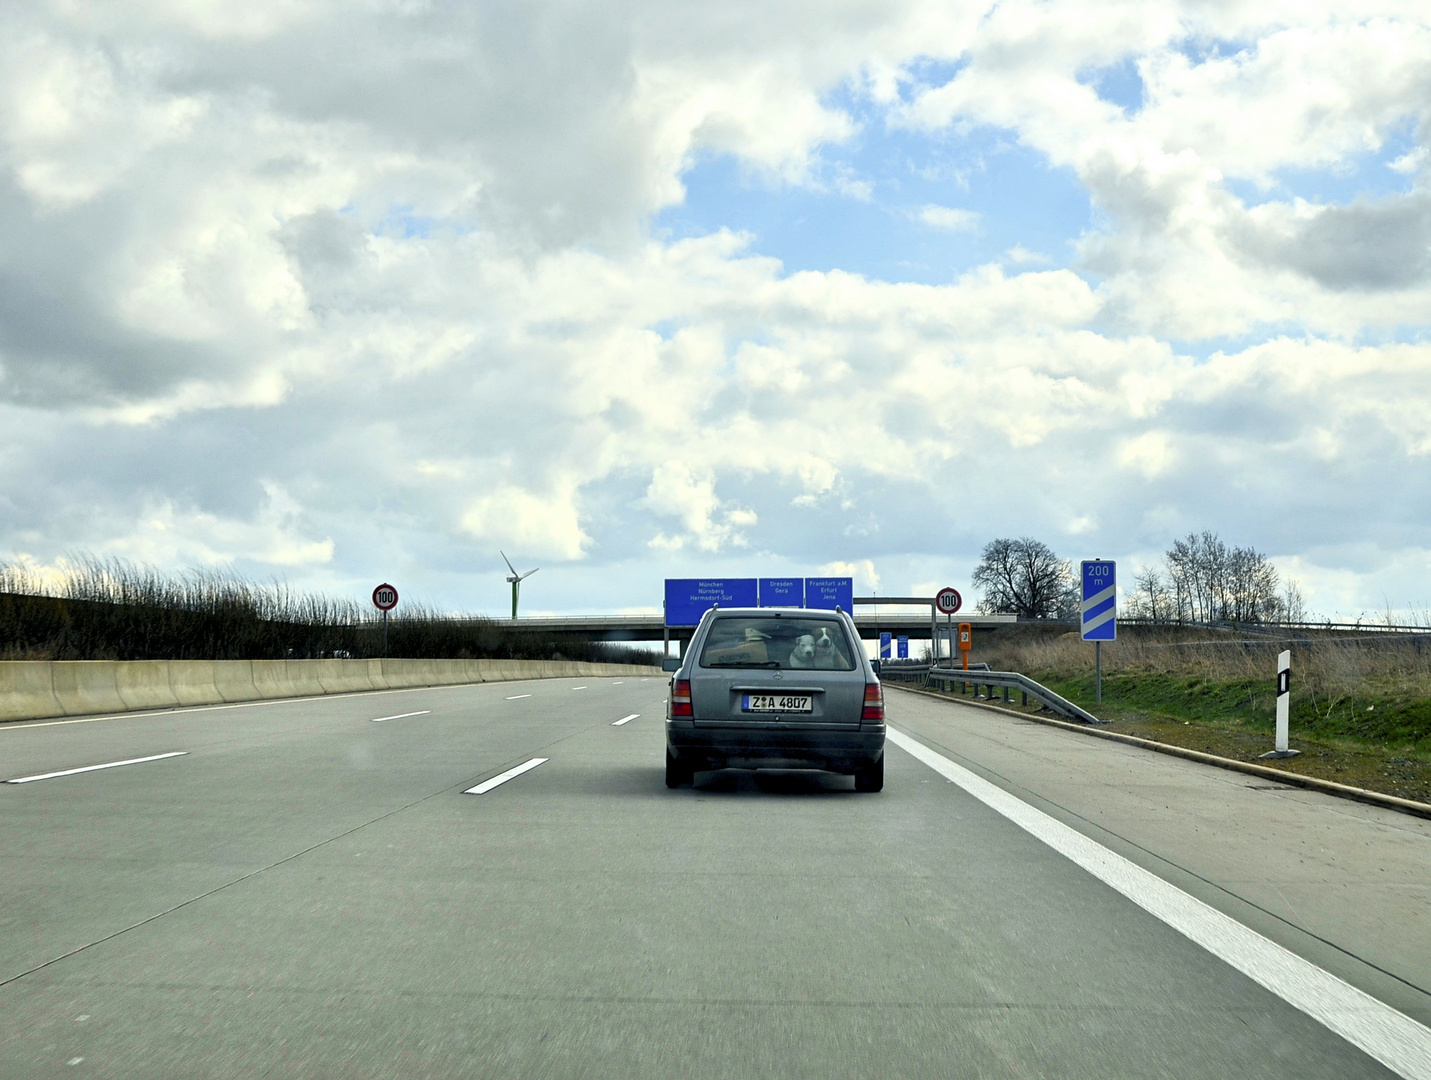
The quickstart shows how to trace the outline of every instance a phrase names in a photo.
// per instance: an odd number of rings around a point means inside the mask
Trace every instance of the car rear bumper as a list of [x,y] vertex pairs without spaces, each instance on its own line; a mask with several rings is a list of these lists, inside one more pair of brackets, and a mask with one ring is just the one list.
[[695,768],[817,768],[835,771],[853,771],[878,761],[884,750],[886,734],[885,725],[864,725],[858,728],[836,729],[789,726],[696,725],[688,721],[666,721],[667,747],[672,756],[685,765]]

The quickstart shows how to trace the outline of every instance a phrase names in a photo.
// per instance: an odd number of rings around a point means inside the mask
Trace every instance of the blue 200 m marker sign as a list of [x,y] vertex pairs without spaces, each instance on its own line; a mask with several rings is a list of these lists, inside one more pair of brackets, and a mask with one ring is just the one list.
[[1116,562],[1101,560],[1086,560],[1081,563],[1081,636],[1084,641],[1111,641],[1116,639]]

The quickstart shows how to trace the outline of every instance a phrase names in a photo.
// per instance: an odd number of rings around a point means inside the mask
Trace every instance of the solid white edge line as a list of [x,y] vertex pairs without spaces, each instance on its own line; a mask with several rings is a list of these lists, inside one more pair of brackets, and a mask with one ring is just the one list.
[[43,774],[6,780],[7,784],[21,784],[53,778],[97,771],[117,767],[187,755],[188,751],[176,751],[138,758],[93,765]]
[[522,699],[526,698],[530,698],[533,694],[520,694],[518,695],[510,696],[505,699],[509,701]]
[[631,714],[613,722],[612,726],[621,726],[639,717],[641,714]]
[[890,726],[886,733],[890,741],[1174,929],[1408,1080],[1431,1080],[1431,1029],[1276,943]]
[[550,759],[542,757],[529,759],[529,760],[499,775],[468,789],[463,793],[470,794],[484,794],[506,782],[540,765]]
[[432,710],[422,710],[413,712],[398,714],[381,718],[375,718],[370,722],[383,722],[397,719],[430,714]]

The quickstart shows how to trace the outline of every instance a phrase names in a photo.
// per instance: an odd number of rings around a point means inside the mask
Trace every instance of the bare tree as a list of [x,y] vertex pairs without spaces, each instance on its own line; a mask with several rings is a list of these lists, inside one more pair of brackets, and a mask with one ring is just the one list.
[[972,584],[981,591],[980,610],[986,612],[1012,612],[1023,618],[1067,617],[1076,603],[1070,563],[1061,559],[1045,544],[1028,536],[1019,539],[1001,538],[989,542],[983,550],[981,562],[972,575]]
[[1198,622],[1260,622],[1278,618],[1283,603],[1278,594],[1279,581],[1276,570],[1266,556],[1252,548],[1230,548],[1212,531],[1204,531],[1175,541],[1166,554],[1168,577],[1172,592],[1172,608],[1177,619]]
[[1129,604],[1129,614],[1135,617],[1142,617],[1157,621],[1167,621],[1173,618],[1173,593],[1169,585],[1157,568],[1149,566],[1141,568],[1135,572],[1134,587]]
[[1307,622],[1307,614],[1304,596],[1297,581],[1290,579],[1284,585],[1281,601],[1281,612],[1284,619],[1288,624]]

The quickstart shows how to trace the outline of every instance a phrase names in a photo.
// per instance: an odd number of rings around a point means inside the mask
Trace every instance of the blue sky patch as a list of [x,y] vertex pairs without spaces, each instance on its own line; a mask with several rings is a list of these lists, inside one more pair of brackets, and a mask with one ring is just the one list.
[[1347,205],[1359,197],[1372,198],[1410,193],[1415,185],[1415,174],[1392,169],[1392,164],[1417,148],[1414,131],[1408,123],[1394,130],[1379,149],[1348,157],[1335,168],[1287,168],[1275,171],[1271,186],[1265,188],[1252,181],[1240,178],[1229,178],[1224,181],[1226,187],[1249,207],[1297,198],[1315,203]]
[[781,259],[787,272],[840,269],[882,280],[942,284],[979,265],[1006,259],[1011,248],[1031,253],[1020,266],[1064,266],[1072,256],[1072,246],[1090,223],[1091,208],[1087,193],[1071,169],[1051,168],[1041,154],[1022,146],[1006,131],[982,126],[968,133],[935,135],[888,128],[880,115],[863,117],[863,130],[846,145],[824,147],[813,185],[794,187],[778,184],[746,168],[730,154],[702,157],[683,177],[688,192],[684,203],[661,212],[652,224],[655,234],[669,240],[709,234],[723,227],[752,234],[751,252]]
[[1100,98],[1121,108],[1130,115],[1140,110],[1145,102],[1145,85],[1139,72],[1136,57],[1128,57],[1119,63],[1085,73],[1078,81],[1093,88]]

